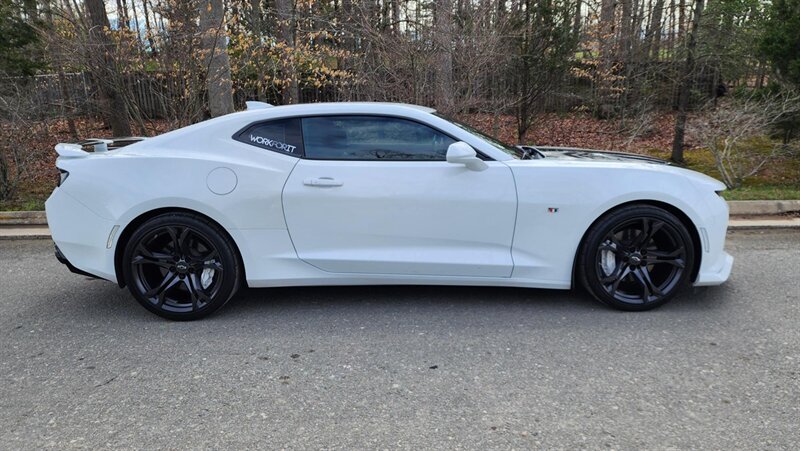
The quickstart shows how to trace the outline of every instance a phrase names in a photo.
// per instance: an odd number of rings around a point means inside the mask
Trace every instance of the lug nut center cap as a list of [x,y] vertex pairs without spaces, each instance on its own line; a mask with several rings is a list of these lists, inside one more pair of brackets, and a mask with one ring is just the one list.
[[177,262],[175,267],[178,273],[182,274],[186,274],[189,270],[189,265],[186,261],[182,260],[178,262]]

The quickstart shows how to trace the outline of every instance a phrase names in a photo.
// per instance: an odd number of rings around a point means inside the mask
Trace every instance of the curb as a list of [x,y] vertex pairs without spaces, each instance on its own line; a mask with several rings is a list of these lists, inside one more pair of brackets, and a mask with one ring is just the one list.
[[772,201],[728,201],[730,211],[729,212],[731,216],[770,215],[774,215],[800,211],[800,200],[774,200]]
[[0,211],[0,226],[40,225],[45,225],[47,224],[45,211]]
[[45,226],[33,226],[30,225],[26,226],[0,226],[0,240],[12,240],[17,239],[21,240],[26,239],[50,239],[51,236],[49,228]]
[[782,229],[800,229],[800,218],[788,218],[786,219],[734,219],[729,222],[728,230],[732,230],[736,231],[741,230],[759,230]]

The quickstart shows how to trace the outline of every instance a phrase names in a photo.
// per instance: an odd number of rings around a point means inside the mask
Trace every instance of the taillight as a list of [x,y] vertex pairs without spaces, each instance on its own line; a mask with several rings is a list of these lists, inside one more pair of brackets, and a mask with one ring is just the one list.
[[58,168],[59,170],[59,178],[57,186],[61,186],[69,176],[69,172],[65,170]]

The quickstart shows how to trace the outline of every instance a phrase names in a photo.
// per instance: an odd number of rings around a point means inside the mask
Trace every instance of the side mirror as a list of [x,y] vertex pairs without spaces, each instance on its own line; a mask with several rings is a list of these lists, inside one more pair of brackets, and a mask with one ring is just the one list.
[[446,161],[449,163],[465,165],[468,169],[475,171],[482,171],[488,168],[488,165],[482,160],[478,158],[475,150],[468,144],[462,141],[451,144],[448,148],[446,156]]

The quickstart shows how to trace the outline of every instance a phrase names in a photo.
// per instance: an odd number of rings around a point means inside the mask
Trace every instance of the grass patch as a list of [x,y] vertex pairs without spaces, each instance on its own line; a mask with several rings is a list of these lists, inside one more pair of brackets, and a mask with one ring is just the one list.
[[43,211],[46,197],[42,198],[17,199],[10,201],[0,201],[0,211]]
[[45,183],[25,182],[19,186],[17,196],[13,199],[0,201],[0,211],[40,211],[44,210],[44,204],[46,200],[55,187],[54,183]]
[[727,200],[795,200],[800,199],[800,185],[796,186],[768,185],[757,185],[753,186],[746,186],[733,190],[727,190],[722,193],[723,197]]

